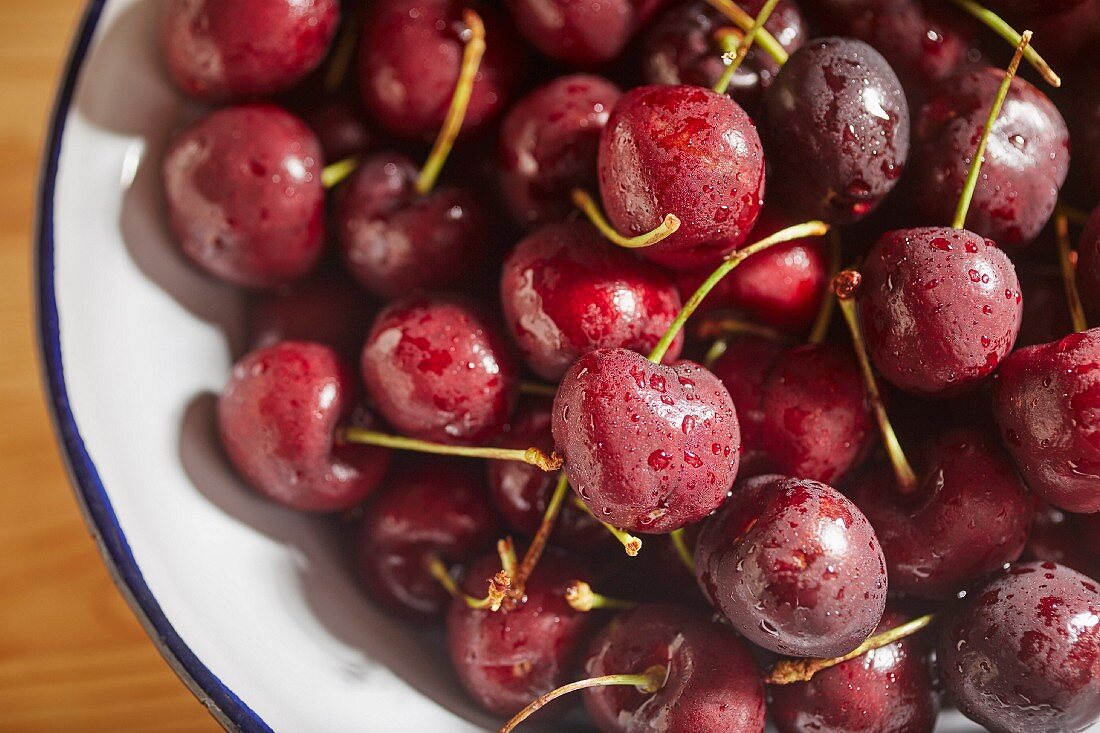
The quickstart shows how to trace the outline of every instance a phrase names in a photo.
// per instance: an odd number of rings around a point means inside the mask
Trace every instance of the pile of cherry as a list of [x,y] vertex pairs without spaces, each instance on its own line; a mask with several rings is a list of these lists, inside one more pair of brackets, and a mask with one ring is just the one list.
[[453,0],[169,0],[161,39],[171,79],[194,99],[221,106],[179,132],[163,159],[163,183],[173,232],[184,254],[213,276],[253,292],[250,341],[218,403],[219,433],[228,457],[252,489],[294,510],[331,515],[372,599],[394,613],[421,623],[444,623],[455,673],[474,701],[515,726],[535,710],[574,689],[602,732],[740,733],[762,731],[767,715],[781,732],[930,732],[944,703],[995,732],[1081,732],[1100,717],[1100,588],[1100,482],[1100,327],[1100,233],[1100,148],[1100,66],[1086,67],[1100,34],[1100,0],[926,0],[505,0],[504,6]]

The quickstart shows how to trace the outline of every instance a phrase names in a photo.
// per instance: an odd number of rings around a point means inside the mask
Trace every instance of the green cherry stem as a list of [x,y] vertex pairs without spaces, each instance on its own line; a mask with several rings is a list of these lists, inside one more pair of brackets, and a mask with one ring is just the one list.
[[[732,22],[743,32],[749,33],[756,20],[731,0],[705,0],[708,4]],[[780,43],[765,28],[760,28],[757,32],[756,43],[781,66],[787,62],[789,55]]]
[[593,591],[590,585],[586,581],[576,580],[565,590],[565,601],[575,610],[581,612],[588,612],[596,609],[617,610],[629,609],[637,606],[636,602],[607,597]]
[[[999,16],[973,0],[951,0],[956,5],[993,31],[1012,46],[1019,46],[1022,38],[1027,32],[1021,34]],[[1055,87],[1061,87],[1061,79],[1038,53],[1034,48],[1027,48],[1023,55],[1048,83]]]
[[641,674],[629,674],[609,675],[587,679],[565,685],[543,695],[536,699],[500,728],[499,733],[510,733],[521,723],[537,711],[554,700],[572,692],[595,687],[608,686],[630,686],[645,694],[652,694],[664,686],[668,673],[668,667],[661,665],[654,665]]
[[741,264],[747,258],[778,244],[798,239],[825,235],[829,230],[829,226],[822,221],[811,221],[784,229],[748,246],[733,252],[715,269],[688,300],[648,357],[651,362],[659,363],[686,322],[710,293],[726,275]]
[[521,598],[527,581],[533,572],[544,551],[569,491],[568,479],[563,472],[559,477],[557,483],[545,510],[542,521],[512,579],[512,596]]
[[687,544],[685,536],[685,531],[682,527],[670,532],[670,539],[680,559],[689,571],[694,575],[695,569],[695,564],[693,555]]
[[359,156],[353,155],[325,166],[322,170],[321,177],[322,186],[328,191],[341,183],[356,169],[360,162]]
[[558,389],[557,385],[551,385],[527,381],[523,381],[520,385],[520,392],[527,395],[548,397],[553,398],[556,394]]
[[652,246],[674,234],[679,228],[681,223],[678,217],[670,213],[666,215],[661,223],[651,231],[632,237],[626,237],[615,230],[607,220],[590,194],[582,189],[572,189],[571,196],[573,203],[581,210],[604,238],[623,248],[634,249]]
[[533,447],[525,449],[509,449],[493,447],[477,447],[442,444],[389,434],[363,428],[349,426],[340,429],[337,434],[338,441],[345,443],[380,446],[393,449],[442,455],[517,461],[536,466],[545,471],[558,471],[563,463],[561,456],[555,453],[548,455],[538,448]]
[[499,583],[499,576],[490,581],[491,590],[488,597],[477,599],[462,591],[458,586],[450,572],[439,557],[433,554],[428,556],[425,562],[425,566],[430,575],[454,598],[462,599],[470,608],[479,609],[489,609],[495,603],[494,596],[499,594],[499,589],[495,592],[491,589]]
[[899,489],[902,494],[911,494],[917,488],[917,478],[902,448],[890,421],[867,353],[865,341],[862,332],[855,297],[862,280],[861,274],[853,270],[845,270],[837,275],[833,282],[833,289],[850,332],[853,345],[864,379],[868,399],[871,404],[889,457],[895,473]]
[[1032,35],[1031,31],[1025,31],[1019,42],[1015,55],[1009,65],[986,122],[969,170],[968,176],[958,202],[952,227],[956,229],[965,229],[966,219],[979,179],[990,134],[998,118],[1020,64],[1024,50],[1028,47]]
[[828,659],[790,659],[779,662],[765,678],[766,684],[783,685],[809,681],[817,672],[861,656],[866,653],[888,645],[921,631],[933,622],[935,615],[929,614],[914,619],[882,633],[872,636],[851,652],[839,657]]
[[777,5],[778,0],[767,0],[752,24],[738,44],[737,48],[731,58],[728,51],[723,57],[728,62],[721,77],[713,88],[716,93],[725,94],[734,75],[744,60],[752,46],[755,39]]
[[594,518],[614,537],[622,544],[627,555],[633,557],[638,555],[642,546],[642,540],[621,529],[600,520],[593,513],[590,509],[579,496],[574,496],[573,501],[574,505]]
[[840,263],[842,252],[842,244],[839,231],[833,229],[829,234],[828,240],[829,262],[828,278],[822,300],[813,326],[807,340],[809,344],[817,345],[823,343],[827,337],[835,307],[835,301],[830,292],[830,285],[840,270]]
[[431,151],[415,183],[416,192],[423,195],[431,191],[437,180],[459,134],[469,105],[476,75],[486,48],[484,25],[479,15],[471,9],[465,9],[463,13],[463,19],[468,31],[458,79],[453,96],[442,126]]
[[1067,302],[1069,306],[1074,332],[1081,332],[1089,329],[1083,305],[1078,288],[1077,276],[1076,253],[1071,249],[1069,231],[1069,220],[1065,213],[1059,210],[1055,214],[1055,229],[1058,248],[1060,265]]
[[323,82],[323,89],[330,94],[335,94],[343,84],[352,60],[362,26],[360,7],[358,3],[355,8],[343,22],[339,35],[330,55],[330,59],[324,73]]

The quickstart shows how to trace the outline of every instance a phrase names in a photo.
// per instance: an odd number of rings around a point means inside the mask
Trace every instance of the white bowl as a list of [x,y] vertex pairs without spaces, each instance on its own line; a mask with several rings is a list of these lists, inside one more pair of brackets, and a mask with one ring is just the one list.
[[[161,0],[93,0],[77,34],[52,123],[41,182],[38,234],[38,317],[46,381],[59,439],[90,527],[121,590],[170,665],[227,729],[236,731],[461,732],[495,730],[494,721],[476,710],[456,685],[438,633],[421,632],[387,617],[364,599],[344,561],[335,533],[324,520],[296,515],[258,497],[240,484],[217,447],[213,421],[214,399],[227,377],[244,307],[239,294],[189,268],[172,243],[165,226],[159,190],[159,158],[169,134],[198,112],[176,93],[161,71],[156,38]],[[946,733],[979,729],[951,712],[939,728]]]

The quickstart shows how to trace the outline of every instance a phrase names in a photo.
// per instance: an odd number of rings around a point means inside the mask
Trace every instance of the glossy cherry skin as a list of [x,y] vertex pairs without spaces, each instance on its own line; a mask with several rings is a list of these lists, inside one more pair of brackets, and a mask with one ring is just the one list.
[[324,163],[319,143],[310,129],[300,120],[278,107],[257,104],[226,108],[207,115],[178,134],[170,144],[162,165],[163,184],[172,230],[185,255],[206,271],[237,286],[262,288],[286,284],[307,274],[321,257],[323,242],[324,191],[319,177]]
[[[518,461],[488,461],[488,470],[490,497],[509,528],[530,537],[538,531],[557,481],[557,475]],[[499,446],[516,449],[536,447],[548,453],[553,450],[553,438],[551,432],[551,402],[543,399],[530,399],[521,403],[512,420],[509,431],[497,442]],[[608,545],[609,534],[590,514],[566,500],[554,525],[552,540],[556,544],[580,551]]]
[[1022,320],[1022,296],[1014,267],[1008,257],[993,242],[967,230],[944,228],[919,228],[888,232],[872,247],[860,269],[864,279],[857,300],[869,355],[883,377],[904,391],[927,396],[960,394],[973,388],[991,374],[1012,349]]
[[855,482],[850,494],[874,526],[883,547],[889,571],[891,591],[928,599],[946,599],[1020,557],[1029,533],[1033,504],[1009,459],[991,437],[971,428],[956,428],[940,434],[922,446],[916,466],[919,473],[919,486],[911,496],[899,492],[891,470],[885,465],[874,466]]
[[[466,4],[457,0],[380,0],[371,5],[365,21],[358,62],[358,79],[362,98],[369,112],[387,131],[402,138],[429,139],[437,134],[449,108],[459,76],[467,29],[461,17]],[[504,111],[521,72],[522,58],[510,31],[490,9],[479,6],[477,10],[486,27],[486,51],[475,76],[470,103],[462,124],[462,132],[469,133],[481,129]]]
[[196,99],[209,103],[258,98],[287,90],[320,65],[327,53],[340,19],[340,0],[170,0],[166,4],[161,33],[161,43],[170,76],[179,88]]
[[1090,532],[1090,521],[1100,530],[1099,515],[1072,515],[1040,500],[1036,500],[1031,532],[1025,549],[1021,557],[1021,561],[1046,561],[1064,565],[1096,579],[1100,573],[1100,553],[1089,547],[1090,534],[1096,534],[1095,540],[1100,541],[1100,533]]
[[554,401],[552,427],[556,447],[565,459],[565,471],[573,487],[598,519],[631,532],[666,533],[703,518],[723,502],[737,475],[741,438],[734,406],[724,386],[711,372],[688,360],[669,366],[654,364],[640,354],[624,349],[601,349],[582,356],[564,375]]
[[1057,342],[1020,349],[1007,358],[996,378],[993,403],[995,417],[1005,444],[1032,491],[1042,499],[1064,510],[1085,513],[1100,512],[1100,347],[1100,327],[1068,336]]
[[505,2],[518,30],[528,42],[544,55],[580,67],[593,67],[611,61],[620,55],[635,32],[663,0],[511,0]]
[[316,342],[331,347],[343,357],[353,360],[361,348],[371,319],[375,311],[374,304],[346,278],[331,273],[312,277],[287,289],[261,295],[252,302],[248,316],[249,345],[251,349],[267,347],[282,341],[295,340]]
[[[819,672],[808,682],[771,686],[768,691],[770,700],[769,711],[780,733],[933,733],[940,705],[931,674],[926,645],[921,637],[911,636]],[[875,633],[882,633],[908,620],[906,616],[895,610],[887,609]]]
[[812,40],[791,56],[765,94],[761,127],[771,171],[772,191],[796,219],[820,218],[835,224],[851,223],[866,216],[893,189],[906,165],[909,149],[910,121],[908,104],[900,82],[886,60],[872,47],[858,40],[835,37]]
[[[573,581],[590,579],[587,571],[573,560],[553,554],[545,554],[525,585],[525,602],[495,612],[485,609],[472,609],[461,599],[452,600],[447,619],[447,645],[453,666],[463,687],[481,707],[496,715],[511,716],[539,696],[574,679],[579,658],[599,617],[599,613],[575,611],[565,601],[565,591]],[[461,586],[472,597],[484,597],[489,580],[500,570],[500,559],[494,554],[475,564],[466,575]]]
[[597,687],[584,690],[585,706],[601,733],[646,733],[659,730],[663,733],[763,733],[765,716],[764,694],[751,653],[739,636],[698,612],[674,605],[646,604],[620,614],[603,629],[591,645],[585,665],[586,677],[614,674],[640,674],[657,665],[668,667],[668,675],[662,688],[647,695],[630,686]]
[[367,390],[380,414],[400,432],[417,438],[450,443],[474,443],[492,440],[504,427],[516,402],[519,375],[505,342],[494,325],[462,301],[441,297],[413,297],[392,304],[376,316],[361,355],[361,369]]
[[734,100],[698,86],[641,86],[625,93],[612,113],[601,136],[598,160],[601,199],[609,220],[619,232],[629,237],[653,230],[669,212],[681,220],[679,231],[662,241],[639,251],[644,257],[677,270],[713,268],[723,256],[743,243],[759,216],[763,199],[765,175],[763,149],[754,123]]
[[1100,716],[1100,590],[1094,580],[1057,564],[1045,562],[1012,565],[1005,573],[963,600],[940,626],[937,653],[942,682],[961,713],[996,733],[1057,733],[1063,731],[1084,731]]
[[1100,207],[1097,207],[1093,212],[1083,233],[1077,248],[1078,258],[1078,281],[1081,298],[1090,309],[1096,312],[1100,312]]
[[736,407],[742,442],[741,462],[739,473],[743,478],[770,472],[768,459],[763,447],[764,416],[763,405],[764,384],[773,366],[789,347],[783,341],[745,334],[729,337],[726,350],[712,365],[711,370],[721,381],[729,393]]
[[876,627],[886,606],[887,569],[874,529],[856,506],[837,490],[819,482],[767,474],[740,483],[719,513],[706,520],[695,547],[696,576],[704,593],[736,630],[758,646],[783,654],[826,658],[846,654],[864,641]]
[[[590,224],[578,221],[544,226],[521,241],[505,259],[501,279],[500,296],[506,324],[527,365],[542,378],[556,382],[578,358],[595,349],[627,348],[648,355],[682,309],[680,296],[675,284],[663,270],[604,240]],[[666,363],[677,359],[683,339],[678,338],[667,354]]]
[[393,472],[384,487],[366,508],[355,546],[355,556],[361,576],[372,598],[391,612],[417,620],[430,620],[442,616],[452,599],[426,568],[431,557],[439,558],[448,568],[479,558],[493,546],[500,533],[499,521],[488,502],[483,471],[476,461],[417,457],[402,464],[399,470]]
[[[691,84],[712,89],[722,76],[725,66],[721,56],[725,51],[715,33],[731,27],[730,20],[706,3],[697,0],[675,6],[653,23],[645,34],[642,55],[642,70],[645,81],[652,84]],[[728,94],[749,111],[756,109],[765,90],[779,71],[779,65],[755,44],[731,79]],[[764,26],[788,53],[795,51],[804,43],[808,34],[807,25],[797,5],[791,0],[780,0]],[[739,3],[741,8],[755,17],[765,4],[763,0]]]
[[369,495],[385,476],[391,452],[374,446],[340,445],[335,442],[335,429],[346,424],[364,424],[367,415],[353,413],[356,388],[353,374],[332,349],[316,343],[289,341],[249,353],[234,365],[231,378],[218,401],[218,421],[221,440],[227,455],[244,479],[258,492],[290,508],[312,512],[334,512],[354,507]]
[[[981,174],[967,218],[967,228],[1010,249],[1032,243],[1049,220],[1069,168],[1069,135],[1066,123],[1053,103],[1034,86],[1017,76],[990,135]],[[920,109],[914,129],[912,185],[916,210],[927,220],[946,223],[951,221],[991,107],[1005,74],[1002,69],[988,67],[957,74],[938,85]]]
[[596,184],[596,163],[600,134],[621,94],[617,86],[600,76],[576,74],[556,78],[530,92],[511,108],[504,120],[499,137],[499,164],[501,191],[514,217],[528,227],[563,219],[575,209],[570,198],[571,189],[578,187],[593,191]]
[[418,171],[409,159],[397,153],[382,153],[366,159],[340,189],[336,217],[336,225],[345,262],[350,273],[369,292],[383,299],[397,298],[417,290],[438,290],[466,282],[483,262],[489,236],[487,217],[477,197],[468,189],[440,186],[424,196],[414,190]]
[[370,149],[374,136],[365,123],[363,114],[357,105],[346,99],[333,99],[306,109],[302,114],[302,118],[314,131],[322,147],[326,161],[335,162],[356,155],[360,155]]

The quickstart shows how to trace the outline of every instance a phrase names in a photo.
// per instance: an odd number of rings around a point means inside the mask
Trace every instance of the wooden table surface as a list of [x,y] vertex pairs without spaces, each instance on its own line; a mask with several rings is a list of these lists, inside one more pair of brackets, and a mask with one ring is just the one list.
[[126,732],[213,731],[221,730],[166,665],[114,587],[85,528],[59,458],[44,403],[32,326],[31,241],[34,196],[41,143],[61,66],[85,0],[0,0],[0,279],[0,458],[0,733],[31,733],[39,731]]

